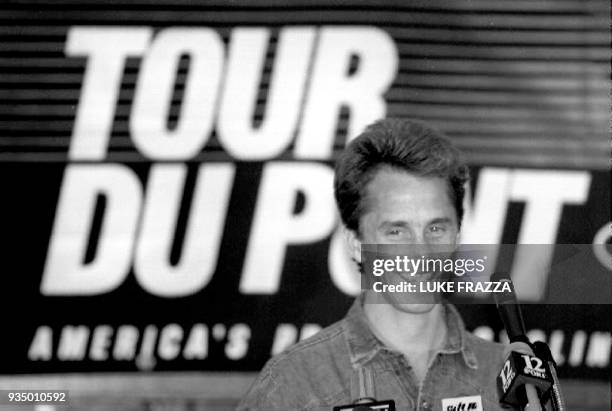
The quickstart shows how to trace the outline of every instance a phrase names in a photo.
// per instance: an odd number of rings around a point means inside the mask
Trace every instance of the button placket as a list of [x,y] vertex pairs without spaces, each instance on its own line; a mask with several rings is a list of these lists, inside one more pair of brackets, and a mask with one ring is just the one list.
[[386,360],[390,362],[392,372],[395,376],[400,389],[404,395],[404,399],[396,399],[396,406],[398,406],[398,410],[404,410],[417,411],[419,407],[417,400],[416,402],[417,393],[415,388],[412,383],[410,372],[410,368],[405,359],[401,354],[393,352],[386,352]]

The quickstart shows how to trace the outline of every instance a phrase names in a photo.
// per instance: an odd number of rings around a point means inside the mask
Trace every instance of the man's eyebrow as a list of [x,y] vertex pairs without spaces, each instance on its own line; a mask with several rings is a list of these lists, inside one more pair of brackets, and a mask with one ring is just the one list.
[[452,223],[452,219],[447,217],[442,217],[440,218],[436,218],[432,220],[428,223],[428,225],[435,224],[448,224]]
[[[410,223],[405,220],[385,220],[380,223],[379,227],[409,227]],[[429,221],[427,225],[438,224],[452,224],[453,220],[448,217],[438,217],[440,218],[435,218]]]
[[394,221],[389,220],[385,220],[379,225],[382,227],[386,227],[390,226],[395,227],[405,227],[409,226],[409,223],[407,221],[403,220],[392,220]]

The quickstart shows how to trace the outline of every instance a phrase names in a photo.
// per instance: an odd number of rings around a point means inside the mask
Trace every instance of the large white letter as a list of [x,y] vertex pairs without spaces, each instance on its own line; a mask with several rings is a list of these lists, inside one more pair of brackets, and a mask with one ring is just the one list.
[[[508,199],[511,188],[512,174],[509,169],[491,168],[482,168],[479,175],[473,203],[467,207],[461,231],[461,243],[466,244],[498,244],[501,240],[508,207]],[[487,264],[495,264],[490,259]]]
[[195,187],[180,259],[175,266],[170,265],[170,258],[186,174],[186,166],[173,164],[171,165],[154,165],[150,172],[139,240],[136,250],[134,270],[137,279],[143,288],[155,295],[167,297],[178,297],[192,294],[198,291],[208,283],[216,267],[217,258],[231,191],[235,167],[231,164],[204,164],[200,166]]
[[[139,215],[142,195],[140,182],[129,168],[115,164],[100,165],[69,165],[66,171],[61,191],[47,258],[42,278],[41,293],[45,295],[90,295],[108,292],[119,286],[129,271],[136,227]],[[106,201],[96,254],[92,262],[85,265],[84,261],[96,205],[96,201],[99,195],[104,196]]]
[[[386,115],[386,103],[383,96],[396,76],[398,63],[398,53],[393,40],[385,31],[374,27],[325,27],[321,31],[301,128],[295,147],[295,156],[299,158],[309,158],[326,159],[331,157],[339,112],[343,104],[350,108],[350,118],[347,134],[349,138],[355,137],[366,125]],[[352,58],[358,59],[355,73],[349,72]]]
[[[304,244],[320,240],[330,235],[335,223],[335,208],[332,191],[333,172],[327,165],[314,163],[266,163],[260,187],[251,235],[247,249],[244,267],[239,289],[244,294],[273,294],[278,288],[287,245],[292,244]],[[297,195],[300,191],[306,200],[303,208],[298,214],[294,213]]]
[[511,276],[519,298],[528,301],[538,301],[545,291],[547,277],[550,270],[550,262],[553,256],[553,251],[562,210],[564,204],[582,204],[586,200],[590,183],[590,173],[583,171],[555,171],[521,170],[514,173],[511,196],[513,200],[525,201],[525,211],[518,240],[518,244],[548,244],[549,246],[518,247],[513,263]]
[[52,336],[52,329],[48,326],[39,326],[37,329],[29,349],[28,352],[28,359],[31,361],[35,361],[42,360],[47,361],[52,358],[53,345]]
[[272,75],[268,85],[268,97],[262,123],[256,128],[252,126],[264,64],[270,30],[261,28],[245,28],[235,29],[232,34],[223,98],[220,107],[218,126],[219,139],[223,146],[233,157],[241,159],[258,160],[276,157],[290,144],[298,119],[315,33],[314,28],[302,27],[281,29]]
[[526,205],[524,218],[518,240],[519,244],[554,244],[557,232],[562,209],[565,204],[583,204],[586,200],[590,183],[590,174],[585,171],[561,171],[519,170],[514,173],[511,196],[512,200],[525,201]]
[[110,136],[117,98],[119,91],[126,58],[130,56],[139,56],[145,51],[151,36],[152,30],[148,28],[76,27],[69,29],[65,52],[69,56],[87,56],[88,60],[74,126],[69,154],[69,158],[73,160],[102,160],[105,156]]
[[[217,96],[222,73],[224,48],[220,36],[211,29],[175,29],[163,30],[155,39],[143,63],[137,85],[130,122],[130,126],[133,142],[140,152],[151,159],[168,160],[186,160],[196,155],[206,143],[212,127]],[[184,87],[184,92],[178,122],[174,130],[168,130],[167,123],[179,61],[183,54],[190,57],[190,65]]]
[[[469,186],[464,199],[465,213],[462,225],[460,241],[464,244],[477,244],[486,245],[492,245],[481,250],[486,253],[487,260],[486,271],[482,275],[491,275],[495,269],[499,250],[498,244],[501,240],[506,218],[512,178],[512,173],[509,169],[491,168],[482,168],[480,172],[473,202],[469,197]],[[487,298],[487,293],[475,293],[476,298]]]

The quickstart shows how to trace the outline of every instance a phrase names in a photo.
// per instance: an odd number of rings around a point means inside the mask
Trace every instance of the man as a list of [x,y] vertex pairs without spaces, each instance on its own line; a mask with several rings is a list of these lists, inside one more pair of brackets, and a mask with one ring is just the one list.
[[[331,410],[333,406],[350,404],[363,397],[394,401],[398,410],[441,410],[460,403],[459,397],[468,397],[486,411],[500,409],[495,382],[503,360],[503,348],[500,344],[484,341],[467,332],[457,311],[449,304],[403,302],[389,297],[386,304],[377,303],[371,293],[362,293],[344,318],[269,361],[240,405],[239,409],[268,410]],[[374,123],[349,144],[337,163],[334,186],[336,200],[345,229],[352,257],[361,264],[361,244],[456,245],[463,212],[464,189],[469,177],[467,167],[461,161],[458,152],[442,134],[422,122],[388,119]]]

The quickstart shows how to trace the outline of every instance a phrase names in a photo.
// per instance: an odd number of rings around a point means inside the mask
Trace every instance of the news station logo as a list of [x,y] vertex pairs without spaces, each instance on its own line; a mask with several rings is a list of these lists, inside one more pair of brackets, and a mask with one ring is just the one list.
[[499,375],[501,379],[502,383],[502,388],[504,392],[507,392],[513,381],[516,376],[516,372],[512,367],[510,359],[507,359],[505,362]]
[[[524,363],[523,370],[523,374],[544,380],[550,379],[541,359],[537,357],[524,354],[519,354]],[[510,358],[506,360],[499,375],[501,379],[503,392],[507,392],[509,388],[512,384],[517,374],[511,360],[515,360],[518,354],[514,353]],[[520,362],[516,362],[517,367]]]
[[512,351],[508,356],[497,379],[497,384],[500,402],[509,405],[517,406],[523,404],[525,400],[523,387],[526,385],[531,385],[537,389],[540,396],[545,396],[552,386],[552,378],[546,366],[540,358],[534,356]]

